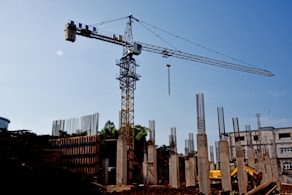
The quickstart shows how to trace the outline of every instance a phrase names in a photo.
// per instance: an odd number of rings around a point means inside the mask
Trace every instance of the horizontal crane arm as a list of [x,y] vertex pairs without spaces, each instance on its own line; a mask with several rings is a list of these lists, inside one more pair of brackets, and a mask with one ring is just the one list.
[[191,54],[179,51],[161,47],[149,44],[138,42],[128,43],[130,42],[125,41],[121,35],[117,35],[113,34],[109,35],[102,34],[97,31],[95,27],[90,26],[90,29],[88,25],[84,25],[80,23],[77,25],[72,21],[65,26],[66,35],[66,40],[73,42],[76,40],[76,34],[79,35],[104,41],[116,44],[121,46],[125,46],[127,45],[132,47],[132,51],[128,51],[136,55],[140,55],[140,50],[146,51],[163,55],[165,57],[174,57],[182,59],[201,63],[215,66],[235,70],[255,74],[271,77],[275,75],[267,70],[246,66],[224,61],[214,59],[193,54]]
[[235,70],[240,71],[266,76],[270,77],[274,76],[274,74],[267,70],[260,69],[241,65],[236,64],[224,61],[213,59],[207,57],[203,57],[198,55],[191,54],[175,50],[164,48],[157,46],[139,42],[135,42],[142,46],[142,50],[146,51],[163,55],[165,57],[174,57],[178,58],[192,61],[216,66]]

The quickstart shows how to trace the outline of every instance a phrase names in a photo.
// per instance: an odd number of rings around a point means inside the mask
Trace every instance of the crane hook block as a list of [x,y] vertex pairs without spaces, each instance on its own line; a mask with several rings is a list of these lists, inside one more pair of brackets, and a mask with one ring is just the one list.
[[68,41],[75,42],[76,38],[76,24],[75,26],[74,21],[70,21],[72,22],[66,24],[65,29],[65,40]]

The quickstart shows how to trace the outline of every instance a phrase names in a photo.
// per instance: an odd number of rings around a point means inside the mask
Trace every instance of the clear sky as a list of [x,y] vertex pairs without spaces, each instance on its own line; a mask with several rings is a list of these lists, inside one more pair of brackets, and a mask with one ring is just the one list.
[[[10,119],[9,130],[26,129],[38,134],[51,134],[53,120],[66,119],[99,113],[99,129],[102,129],[107,120],[112,120],[118,128],[119,112],[121,105],[121,92],[119,88],[119,82],[116,78],[119,72],[116,62],[122,55],[122,47],[110,43],[78,36],[76,42],[72,43],[65,40],[64,26],[70,19],[90,25],[126,17],[131,14],[142,22],[133,22],[133,38],[137,41],[208,57],[251,66],[271,71],[275,76],[269,77],[236,71],[174,58],[164,58],[158,54],[145,52],[135,58],[138,64],[137,72],[142,78],[136,83],[135,98],[135,123],[148,127],[150,120],[155,120],[156,138],[156,145],[168,145],[172,127],[176,128],[179,153],[184,153],[185,141],[190,133],[197,134],[196,94],[204,92],[206,130],[209,145],[214,145],[218,138],[217,107],[223,106],[226,132],[233,132],[232,119],[237,116],[240,130],[245,130],[245,125],[250,125],[252,130],[257,128],[256,113],[260,113],[261,126],[292,127],[292,65],[291,61],[292,49],[292,2],[287,0],[279,1],[264,0],[230,1],[191,0],[181,1],[158,1],[154,0],[140,1],[89,0],[85,1],[35,0],[0,0],[0,74],[1,89],[0,116]],[[101,30],[117,34],[124,34],[127,18],[118,21],[96,26]],[[168,70],[165,64],[170,64],[170,96],[168,92]]]

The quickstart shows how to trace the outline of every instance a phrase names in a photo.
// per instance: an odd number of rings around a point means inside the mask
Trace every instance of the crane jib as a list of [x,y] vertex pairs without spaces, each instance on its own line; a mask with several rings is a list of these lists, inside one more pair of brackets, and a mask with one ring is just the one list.
[[142,50],[154,53],[160,54],[164,57],[174,57],[186,60],[197,62],[204,64],[230,69],[249,73],[271,77],[275,75],[270,71],[248,66],[233,63],[220,60],[214,59],[193,54],[191,54],[179,51],[161,47],[149,44],[138,42],[127,42],[122,35],[110,34],[103,34],[97,31],[96,27],[79,23],[76,25],[74,21],[71,21],[65,25],[65,40],[73,42],[76,40],[76,34],[79,35],[104,41],[116,44],[124,47],[130,45],[129,49],[125,55],[139,55]]
[[271,77],[275,75],[274,74],[267,70],[241,65],[229,62],[214,59],[197,55],[183,52],[176,50],[169,49],[153,45],[137,42],[138,43],[142,45],[142,50],[146,51],[163,55],[165,57],[174,57],[187,60],[201,63],[230,69],[255,74]]

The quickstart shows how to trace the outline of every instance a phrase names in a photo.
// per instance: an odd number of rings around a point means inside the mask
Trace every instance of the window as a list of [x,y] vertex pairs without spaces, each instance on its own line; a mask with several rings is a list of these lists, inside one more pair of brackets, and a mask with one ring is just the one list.
[[245,137],[243,136],[239,136],[241,137],[236,136],[235,139],[235,141],[244,141],[245,139]]
[[258,135],[254,135],[253,138],[254,141],[258,141],[259,140],[259,136]]
[[279,139],[286,138],[290,138],[290,133],[279,133]]
[[288,170],[292,169],[292,163],[285,162],[284,164],[283,162],[283,168],[284,170]]
[[292,148],[281,148],[281,153],[284,154],[292,153]]

